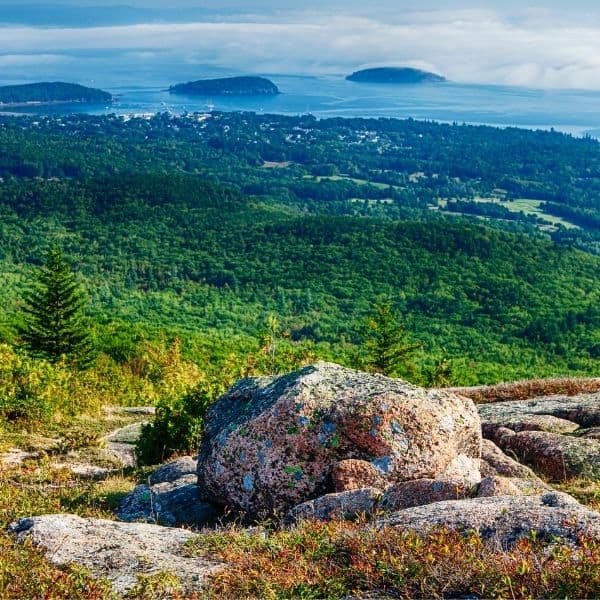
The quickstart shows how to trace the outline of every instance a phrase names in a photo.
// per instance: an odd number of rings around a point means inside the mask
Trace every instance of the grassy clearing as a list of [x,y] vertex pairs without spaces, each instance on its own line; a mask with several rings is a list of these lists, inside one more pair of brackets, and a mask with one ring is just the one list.
[[541,200],[529,199],[501,200],[493,198],[488,198],[476,197],[473,201],[482,203],[491,202],[499,204],[512,212],[518,213],[521,212],[527,215],[532,215],[541,218],[549,224],[555,226],[561,225],[569,229],[578,229],[578,226],[562,218],[552,215],[547,214],[540,208],[543,202]]
[[394,188],[397,186],[391,186],[388,184],[358,178],[354,178],[344,175],[318,176],[312,176],[308,175],[303,177],[306,179],[310,179],[318,183],[325,181],[347,181],[352,182],[359,185],[370,185],[378,189],[389,189],[390,187]]

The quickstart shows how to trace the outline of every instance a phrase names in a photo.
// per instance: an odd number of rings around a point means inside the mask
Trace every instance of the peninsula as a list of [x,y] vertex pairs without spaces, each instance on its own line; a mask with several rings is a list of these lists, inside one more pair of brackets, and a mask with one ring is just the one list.
[[236,77],[213,79],[205,79],[171,86],[169,90],[171,94],[180,94],[206,96],[271,96],[279,94],[280,92],[276,85],[268,79],[254,76],[242,76]]
[[112,101],[112,95],[104,91],[75,84],[60,82],[42,82],[36,83],[4,86],[0,86],[0,106],[17,106],[33,104],[78,103],[95,104],[108,103]]
[[357,71],[346,77],[346,80],[363,83],[392,84],[405,84],[438,83],[447,81],[444,77],[437,74],[412,68],[404,67],[384,67],[380,68],[373,68]]

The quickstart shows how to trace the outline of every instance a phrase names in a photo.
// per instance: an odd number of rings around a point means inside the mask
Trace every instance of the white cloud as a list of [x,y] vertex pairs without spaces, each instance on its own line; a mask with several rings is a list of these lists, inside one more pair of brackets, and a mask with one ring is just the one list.
[[253,72],[346,73],[362,66],[405,64],[431,69],[459,82],[519,85],[547,88],[558,87],[600,89],[600,24],[563,21],[555,11],[541,10],[516,12],[509,18],[490,10],[434,11],[398,12],[389,11],[384,20],[297,12],[286,19],[257,22],[200,23],[174,25],[145,25],[84,29],[1,28],[1,66],[12,57],[35,54],[46,57],[67,54],[118,52],[150,61],[156,56],[176,62],[206,64]]

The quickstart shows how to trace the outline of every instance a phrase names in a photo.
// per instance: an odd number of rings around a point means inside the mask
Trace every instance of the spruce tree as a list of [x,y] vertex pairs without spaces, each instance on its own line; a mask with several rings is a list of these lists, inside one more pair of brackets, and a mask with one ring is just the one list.
[[89,361],[90,355],[89,335],[84,318],[85,297],[82,288],[76,280],[62,251],[58,248],[53,248],[47,255],[46,259],[30,292],[26,295],[24,308],[25,322],[20,328],[20,336],[28,351],[33,355],[45,358],[52,362],[57,362],[63,358],[84,367]]
[[409,334],[399,321],[393,311],[389,301],[384,301],[376,306],[372,315],[368,322],[368,332],[365,344],[367,355],[367,367],[371,372],[378,373],[388,376],[411,375],[414,367],[411,359],[416,350],[420,349],[423,345],[411,341]]

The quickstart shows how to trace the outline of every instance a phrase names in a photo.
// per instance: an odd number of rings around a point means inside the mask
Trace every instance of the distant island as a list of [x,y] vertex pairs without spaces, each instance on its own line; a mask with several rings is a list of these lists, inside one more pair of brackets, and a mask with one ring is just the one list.
[[433,83],[438,83],[447,81],[444,77],[437,74],[412,68],[404,67],[385,67],[381,68],[373,68],[357,71],[346,77],[347,80],[357,82],[366,83],[389,84],[410,84]]
[[76,103],[97,104],[112,102],[112,95],[102,90],[91,88],[76,84],[60,82],[42,82],[40,83],[0,86],[0,105],[15,106],[33,104]]
[[175,94],[197,95],[204,96],[272,96],[280,93],[278,87],[272,82],[266,78],[251,76],[236,77],[213,79],[207,79],[174,85],[170,87],[169,92]]

